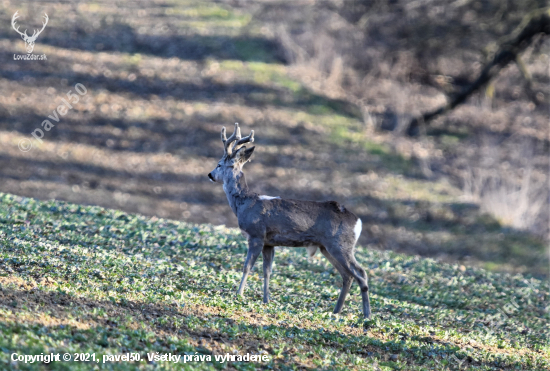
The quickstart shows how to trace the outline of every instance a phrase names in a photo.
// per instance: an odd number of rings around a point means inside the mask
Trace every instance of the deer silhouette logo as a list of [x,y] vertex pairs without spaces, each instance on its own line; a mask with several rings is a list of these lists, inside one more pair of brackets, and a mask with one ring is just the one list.
[[32,53],[34,48],[35,42],[37,38],[42,32],[45,28],[47,24],[49,19],[46,13],[43,17],[46,20],[44,20],[42,29],[39,31],[35,29],[31,37],[27,35],[27,29],[24,33],[19,31],[19,26],[16,27],[16,19],[19,19],[18,11],[12,16],[12,21],[11,23],[14,30],[21,35],[22,39],[25,40],[27,53]]

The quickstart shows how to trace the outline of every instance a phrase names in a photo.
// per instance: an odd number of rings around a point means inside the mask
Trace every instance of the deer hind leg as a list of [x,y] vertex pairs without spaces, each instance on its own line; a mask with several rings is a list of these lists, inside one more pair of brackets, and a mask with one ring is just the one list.
[[361,290],[362,302],[364,318],[370,319],[371,315],[369,294],[368,279],[366,272],[355,259],[353,251],[353,247],[347,251],[339,247],[337,248],[333,248],[328,251],[333,257],[336,260],[347,270],[358,283]]
[[269,284],[270,276],[272,272],[272,267],[274,258],[274,254],[275,250],[274,246],[264,246],[262,251],[263,257],[263,262],[264,284],[264,293],[263,302],[268,304],[269,300]]
[[351,257],[352,273],[355,273],[354,277],[355,277],[359,284],[361,290],[364,318],[369,319],[371,318],[371,314],[369,294],[368,279],[366,272],[358,263],[352,253]]
[[343,283],[341,291],[334,310],[334,314],[340,313],[343,307],[345,300],[353,282],[353,276],[350,271],[343,266],[323,247],[321,247],[320,250],[323,254],[339,272],[343,279]]
[[243,276],[239,287],[237,293],[238,295],[242,296],[245,288],[248,275],[253,267],[263,247],[263,240],[250,238],[248,245],[249,245],[247,255],[244,266],[243,271]]

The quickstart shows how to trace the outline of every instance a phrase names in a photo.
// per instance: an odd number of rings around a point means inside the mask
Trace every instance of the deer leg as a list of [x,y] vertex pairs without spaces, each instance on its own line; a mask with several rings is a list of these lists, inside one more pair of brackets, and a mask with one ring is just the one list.
[[353,254],[353,249],[347,253],[342,253],[342,248],[330,249],[329,252],[346,270],[348,270],[358,283],[361,290],[362,302],[364,318],[370,319],[371,315],[369,293],[368,280],[366,272],[359,264],[356,260]]
[[354,273],[355,278],[359,284],[361,290],[364,318],[370,319],[371,315],[369,293],[368,280],[366,272],[357,262],[352,254],[352,273]]
[[334,310],[335,314],[339,313],[342,309],[345,302],[345,300],[353,282],[353,277],[351,273],[344,267],[323,247],[320,248],[322,253],[331,263],[339,272],[343,279],[343,283],[341,291]]
[[272,268],[274,257],[274,253],[275,251],[274,246],[264,246],[262,251],[263,255],[263,262],[264,284],[264,293],[263,302],[268,304],[269,300],[269,282],[270,276],[272,272]]
[[243,271],[243,276],[239,287],[237,293],[238,295],[242,296],[246,285],[247,278],[259,255],[262,250],[263,246],[263,242],[264,241],[250,238],[248,246],[249,244],[247,255],[244,266]]
[[343,280],[343,285],[336,305],[334,311],[335,314],[340,313],[344,305],[344,303],[348,294],[350,289],[353,282],[353,277],[351,276],[346,276]]

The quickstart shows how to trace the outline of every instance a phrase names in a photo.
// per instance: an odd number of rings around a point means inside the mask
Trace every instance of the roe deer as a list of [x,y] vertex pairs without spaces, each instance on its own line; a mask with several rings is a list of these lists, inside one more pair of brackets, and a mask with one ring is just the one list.
[[310,257],[319,249],[339,272],[343,279],[343,285],[333,313],[340,313],[354,278],[360,285],[364,317],[369,319],[371,314],[368,290],[367,274],[354,258],[354,249],[362,228],[362,222],[357,216],[335,201],[321,202],[286,199],[259,195],[249,190],[242,169],[245,163],[249,161],[255,147],[247,149],[244,144],[254,142],[254,130],[249,136],[242,138],[238,124],[236,122],[234,133],[227,139],[225,126],[220,134],[224,145],[224,154],[217,166],[208,176],[212,182],[222,182],[229,203],[238,220],[238,225],[248,241],[248,251],[244,266],[242,279],[237,294],[242,296],[248,275],[261,252],[263,256],[264,290],[263,303],[269,303],[269,280],[272,270],[275,246],[307,247]]

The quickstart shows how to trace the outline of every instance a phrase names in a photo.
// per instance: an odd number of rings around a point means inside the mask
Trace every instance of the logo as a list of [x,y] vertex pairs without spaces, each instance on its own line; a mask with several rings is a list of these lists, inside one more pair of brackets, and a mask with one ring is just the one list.
[[[23,32],[18,31],[20,26],[16,26],[16,20],[20,17],[17,10],[17,12],[13,15],[11,23],[13,28],[22,38],[25,41],[27,53],[30,55],[33,51],[36,39],[42,33],[45,28],[47,24],[49,19],[46,13],[43,17],[44,18],[42,30],[34,30],[32,36],[27,35],[27,29]],[[17,58],[20,59],[30,59],[28,58]],[[14,54],[14,59],[17,59],[15,55]],[[42,56],[45,60],[45,55]],[[38,59],[36,58],[30,58],[33,59]]]

